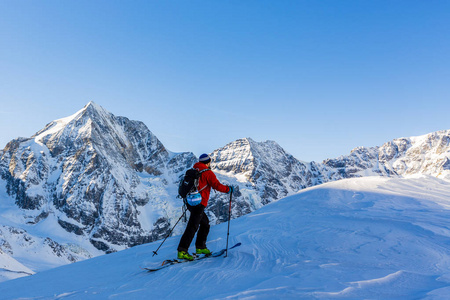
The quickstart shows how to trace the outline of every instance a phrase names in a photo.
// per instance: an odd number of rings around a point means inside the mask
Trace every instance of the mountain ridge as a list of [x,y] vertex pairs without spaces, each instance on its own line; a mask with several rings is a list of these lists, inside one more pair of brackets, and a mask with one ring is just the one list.
[[[372,172],[381,176],[395,176],[412,175],[417,173],[435,176],[450,179],[450,130],[442,130],[435,132],[409,138],[399,138],[385,143],[381,146],[367,148],[365,147],[358,147],[352,150],[350,154],[346,156],[341,156],[335,159],[330,159],[324,160],[323,164],[328,167],[337,169],[341,174],[343,178],[349,178],[364,175],[357,173]],[[336,173],[331,176],[337,176]]]
[[[77,261],[104,253],[109,253],[163,238],[181,215],[182,200],[176,198],[177,185],[185,170],[191,167],[198,158],[191,152],[174,153],[166,149],[156,136],[141,122],[114,115],[93,102],[89,102],[85,107],[69,117],[58,119],[49,123],[30,138],[19,138],[11,141],[0,153],[1,196],[8,209],[20,216],[12,219],[11,214],[0,214],[0,225],[8,224],[18,236],[29,236],[44,249],[50,245],[54,254],[68,262]],[[212,168],[221,182],[239,186],[239,192],[235,194],[232,206],[232,217],[236,218],[258,209],[267,204],[293,194],[305,188],[332,181],[355,177],[372,176],[400,177],[416,174],[424,174],[446,179],[450,179],[450,130],[444,130],[422,136],[396,139],[376,147],[356,147],[350,154],[318,163],[300,161],[287,152],[274,141],[257,142],[250,138],[238,139],[212,152]],[[212,224],[217,224],[227,220],[229,196],[218,193],[212,193],[207,212]],[[64,232],[55,237],[48,231],[33,233],[35,228],[47,223]],[[13,258],[18,247],[10,243]],[[183,224],[175,229],[174,234],[180,234]],[[6,245],[10,237],[0,236]],[[43,245],[47,237],[52,241]]]

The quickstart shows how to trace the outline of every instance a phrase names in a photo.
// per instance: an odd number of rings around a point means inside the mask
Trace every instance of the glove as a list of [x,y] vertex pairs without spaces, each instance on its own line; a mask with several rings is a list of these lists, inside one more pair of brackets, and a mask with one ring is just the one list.
[[228,190],[227,194],[233,193],[233,192],[235,188],[231,185],[227,186],[229,187],[229,192]]

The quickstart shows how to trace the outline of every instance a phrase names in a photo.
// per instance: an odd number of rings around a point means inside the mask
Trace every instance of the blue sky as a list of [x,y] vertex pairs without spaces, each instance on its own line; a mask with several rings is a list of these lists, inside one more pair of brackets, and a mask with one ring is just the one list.
[[113,113],[144,122],[168,149],[176,152],[191,151],[197,155],[211,151],[239,138],[250,137],[257,141],[274,140],[297,158],[306,161],[319,161],[348,153],[356,146],[377,146],[394,138],[420,135],[439,130],[450,129],[450,1],[260,1],[0,1],[0,149],[11,139],[21,136],[29,137],[53,120],[73,114],[91,100]]

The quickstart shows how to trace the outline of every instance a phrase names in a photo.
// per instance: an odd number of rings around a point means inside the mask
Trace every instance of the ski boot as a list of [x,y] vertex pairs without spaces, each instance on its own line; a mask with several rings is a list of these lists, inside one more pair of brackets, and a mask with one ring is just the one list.
[[194,257],[188,253],[184,251],[178,251],[178,259],[185,259],[189,261],[193,261],[194,259]]
[[199,254],[203,254],[207,256],[211,255],[211,251],[210,250],[206,248],[202,249],[197,248],[196,250],[196,254],[199,255]]

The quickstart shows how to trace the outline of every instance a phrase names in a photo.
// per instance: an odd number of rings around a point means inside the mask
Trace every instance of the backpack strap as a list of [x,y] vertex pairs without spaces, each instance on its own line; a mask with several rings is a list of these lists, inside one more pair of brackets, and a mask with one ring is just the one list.
[[[199,178],[200,179],[202,173],[203,173],[207,171],[212,169],[206,168],[208,169],[204,169],[200,171],[199,172],[200,175]],[[207,183],[202,189],[198,190],[199,193],[200,192],[205,189],[208,185]],[[198,189],[198,187],[196,188]]]

